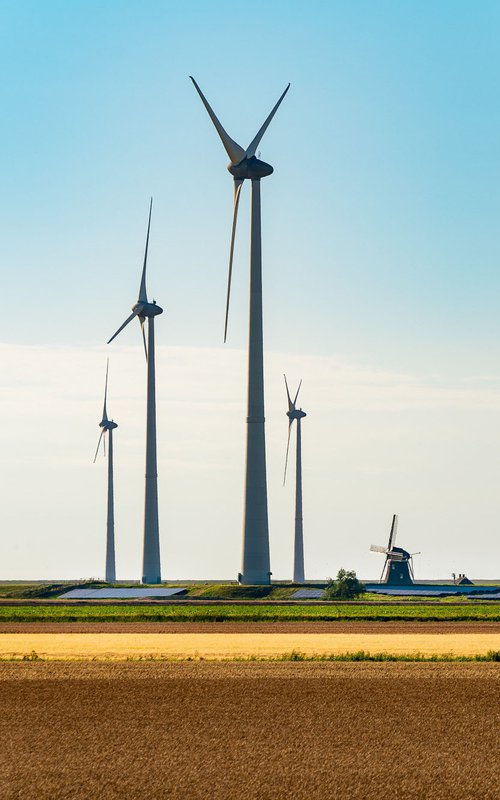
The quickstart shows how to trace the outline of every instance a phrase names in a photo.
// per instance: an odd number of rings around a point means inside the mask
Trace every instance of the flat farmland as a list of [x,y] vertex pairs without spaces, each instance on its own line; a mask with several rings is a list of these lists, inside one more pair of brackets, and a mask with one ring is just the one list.
[[84,800],[97,797],[137,799],[147,797],[180,799],[247,800],[324,799],[457,800],[498,800],[500,789],[498,766],[500,758],[500,668],[497,664],[181,663],[39,663],[0,663],[1,731],[0,778],[2,800],[37,798]]

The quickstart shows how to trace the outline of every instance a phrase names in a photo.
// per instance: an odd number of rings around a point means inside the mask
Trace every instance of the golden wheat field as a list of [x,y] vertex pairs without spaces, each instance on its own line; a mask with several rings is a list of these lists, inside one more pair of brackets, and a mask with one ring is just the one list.
[[36,799],[64,800],[168,798],[172,800],[327,800],[381,798],[389,800],[498,800],[500,789],[498,765],[500,757],[500,670],[497,664],[345,663],[237,663],[195,662],[101,663],[38,662],[0,664],[0,793],[3,800]]
[[0,633],[0,658],[20,658],[34,651],[40,658],[57,659],[117,659],[153,657],[179,659],[189,658],[222,659],[257,657],[262,658],[275,658],[294,651],[310,656],[362,651],[373,653],[440,655],[469,656],[486,654],[490,650],[500,650],[500,634],[495,632],[481,633],[366,633],[344,633],[177,633],[173,634],[151,633]]

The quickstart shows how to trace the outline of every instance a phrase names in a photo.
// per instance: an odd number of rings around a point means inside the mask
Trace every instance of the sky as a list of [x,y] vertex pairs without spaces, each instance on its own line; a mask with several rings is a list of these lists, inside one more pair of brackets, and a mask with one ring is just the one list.
[[292,570],[293,482],[281,486],[287,427],[283,372],[294,386],[303,378],[304,523],[306,576],[320,580],[345,566],[365,577],[377,578],[383,565],[368,546],[386,542],[393,512],[400,514],[399,543],[414,553],[417,578],[449,578],[453,571],[486,578],[499,578],[500,393],[499,236],[500,188],[499,6],[497,2],[435,2],[253,2],[75,2],[4,0],[0,17],[0,90],[3,98],[0,274],[3,300],[0,343],[1,372],[0,579],[77,578],[104,574],[105,462],[91,463],[98,437],[106,359],[110,355],[109,409],[119,424],[115,438],[117,569],[124,580],[140,577],[146,375],[138,326],[130,325],[110,347],[105,344],[137,299],[150,195],[154,198],[148,269],[148,291],[165,310],[156,327],[157,342],[160,522],[163,575],[167,578],[235,578],[240,567],[243,490],[248,302],[249,187],[244,185],[238,225],[228,343],[222,343],[232,200],[226,154],[188,77],[194,75],[231,136],[246,147],[288,82],[292,86],[260,145],[262,157],[276,172],[262,181],[266,406],[272,577],[289,578]]

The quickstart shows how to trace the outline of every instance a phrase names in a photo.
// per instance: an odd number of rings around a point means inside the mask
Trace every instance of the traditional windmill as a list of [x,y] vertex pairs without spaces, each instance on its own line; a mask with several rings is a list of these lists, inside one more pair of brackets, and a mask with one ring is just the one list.
[[418,553],[411,554],[402,548],[395,547],[395,541],[397,532],[398,516],[394,514],[392,522],[387,549],[381,546],[371,545],[370,550],[374,552],[384,553],[386,557],[380,581],[382,583],[394,586],[407,586],[414,584],[414,578],[412,556]]

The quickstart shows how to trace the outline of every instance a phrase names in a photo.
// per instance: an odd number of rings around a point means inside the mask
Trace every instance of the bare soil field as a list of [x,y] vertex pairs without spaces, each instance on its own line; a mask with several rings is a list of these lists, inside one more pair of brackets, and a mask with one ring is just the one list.
[[396,634],[384,632],[314,633],[188,633],[184,631],[180,633],[0,633],[0,658],[26,657],[32,652],[45,659],[80,659],[125,660],[131,658],[193,659],[276,658],[295,652],[311,657],[364,651],[371,654],[386,653],[399,656],[408,655],[440,656],[444,655],[467,656],[485,655],[490,651],[500,651],[500,633],[425,633],[417,632]]
[[296,622],[148,622],[5,622],[0,619],[0,633],[399,633],[500,633],[500,622],[478,621],[465,621],[419,622],[390,620],[382,622],[343,620],[327,622],[322,621]]
[[70,800],[168,798],[172,800],[326,800],[383,798],[389,800],[498,800],[500,789],[498,766],[500,758],[500,667],[495,664],[398,664],[114,663],[43,663],[0,663],[0,793],[3,800]]

